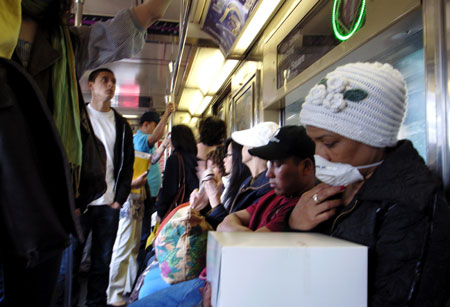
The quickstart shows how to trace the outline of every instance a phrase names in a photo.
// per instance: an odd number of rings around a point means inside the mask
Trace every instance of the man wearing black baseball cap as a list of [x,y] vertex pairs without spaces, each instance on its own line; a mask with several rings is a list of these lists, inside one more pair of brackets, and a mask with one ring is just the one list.
[[279,129],[270,140],[268,144],[263,146],[253,148],[249,150],[250,154],[268,161],[268,168],[266,175],[273,190],[269,192],[248,208],[234,213],[226,217],[222,223],[218,226],[217,230],[226,232],[237,231],[283,231],[287,226],[287,217],[295,206],[302,193],[314,187],[316,180],[314,174],[315,169],[314,162],[315,144],[307,135],[304,127],[296,126],[286,126]]

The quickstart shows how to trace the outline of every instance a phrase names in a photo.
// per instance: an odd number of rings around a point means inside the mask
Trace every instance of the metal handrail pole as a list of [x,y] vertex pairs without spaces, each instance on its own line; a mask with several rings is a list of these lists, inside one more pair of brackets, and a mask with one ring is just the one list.
[[[180,22],[180,38],[177,56],[173,69],[170,88],[170,94],[173,102],[174,100],[176,82],[177,82],[179,68],[185,45],[186,40],[189,21],[189,17],[192,6],[192,0],[187,0],[187,1],[182,22]],[[183,4],[183,0],[180,0],[181,6]]]
[[83,8],[85,0],[75,0],[75,19],[74,23],[75,27],[80,27],[82,26],[82,22]]

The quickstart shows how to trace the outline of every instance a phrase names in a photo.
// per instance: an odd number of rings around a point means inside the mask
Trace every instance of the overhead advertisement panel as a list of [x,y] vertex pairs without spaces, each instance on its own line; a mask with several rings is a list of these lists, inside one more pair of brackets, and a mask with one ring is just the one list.
[[210,34],[215,39],[224,55],[227,55],[244,27],[249,17],[256,6],[256,4],[261,0],[211,0],[205,20],[203,25],[202,30]]

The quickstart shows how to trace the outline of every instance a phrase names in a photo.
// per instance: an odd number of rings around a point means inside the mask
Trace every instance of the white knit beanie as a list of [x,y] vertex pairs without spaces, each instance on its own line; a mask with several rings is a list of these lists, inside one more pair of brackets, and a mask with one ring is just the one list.
[[339,67],[330,73],[309,91],[300,113],[300,120],[303,125],[309,125],[324,129],[341,135],[350,139],[358,141],[368,145],[381,148],[395,146],[397,142],[397,136],[405,114],[406,106],[406,89],[405,82],[400,72],[389,64],[375,63],[352,63]]

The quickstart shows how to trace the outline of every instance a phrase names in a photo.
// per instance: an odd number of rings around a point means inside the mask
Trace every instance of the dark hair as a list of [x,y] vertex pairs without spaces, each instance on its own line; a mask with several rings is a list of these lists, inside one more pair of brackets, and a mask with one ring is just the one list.
[[232,201],[237,194],[244,180],[250,176],[251,176],[250,170],[246,165],[242,163],[242,148],[243,146],[235,142],[230,138],[225,141],[225,150],[227,151],[229,145],[231,144],[232,156],[232,169],[228,187],[224,196],[224,202],[225,204],[228,200]]
[[213,146],[222,144],[226,136],[226,125],[224,121],[217,117],[211,116],[205,119],[201,120],[199,124],[199,128],[200,142],[208,146]]
[[147,111],[149,112],[145,112],[141,117],[139,121],[139,126],[141,126],[146,122],[153,122],[157,125],[160,121],[160,117],[158,113],[155,111]]
[[206,160],[210,160],[218,167],[220,172],[222,176],[226,175],[224,165],[223,160],[225,153],[225,148],[222,144],[221,146],[217,146],[215,150],[208,153],[206,157]]
[[70,12],[73,5],[73,0],[55,0],[49,3],[42,16],[39,17],[33,16],[27,12],[23,9],[22,10],[23,15],[31,18],[51,32],[55,31],[59,31],[59,26],[67,24],[70,16]]
[[171,140],[174,150],[187,153],[191,153],[197,156],[197,149],[195,139],[192,130],[188,126],[184,125],[176,125],[172,127],[171,136]]
[[108,72],[114,75],[114,72],[111,70],[107,68],[98,68],[90,73],[88,79],[89,82],[95,82],[96,79],[98,75],[102,72]]
[[310,157],[312,156],[308,156],[304,158],[303,158],[296,156],[291,156],[292,159],[295,165],[298,165],[299,164],[306,159],[309,159],[311,162],[314,167],[315,165],[315,163],[314,156]]

